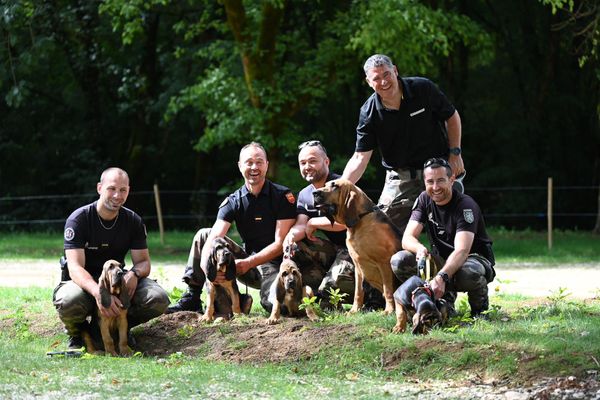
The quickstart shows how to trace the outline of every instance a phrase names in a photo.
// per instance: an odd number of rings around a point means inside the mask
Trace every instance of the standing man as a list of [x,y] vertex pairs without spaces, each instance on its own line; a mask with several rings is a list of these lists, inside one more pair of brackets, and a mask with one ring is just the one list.
[[375,148],[379,149],[383,166],[387,170],[385,184],[378,203],[381,208],[403,232],[410,216],[410,210],[416,198],[423,189],[421,168],[425,160],[432,157],[443,157],[448,159],[455,176],[461,176],[465,170],[461,154],[461,122],[459,114],[443,93],[429,79],[418,77],[400,78],[396,67],[388,56],[377,54],[368,58],[364,65],[367,82],[374,92],[361,107],[357,129],[356,149],[354,154],[348,162],[343,173],[343,177],[355,183],[362,177]]
[[[481,210],[475,201],[469,196],[452,189],[454,178],[449,164],[444,158],[433,158],[426,161],[423,167],[424,179],[426,190],[420,194],[416,202],[402,239],[403,250],[392,256],[391,262],[392,270],[401,282],[417,273],[417,262],[431,253],[437,266],[443,266],[437,275],[429,282],[436,299],[444,297],[452,311],[457,291],[467,292],[472,316],[476,317],[489,308],[488,285],[495,277],[494,265],[495,261],[491,241],[487,234]],[[432,247],[431,252],[419,240],[419,236],[425,227]]]
[[[292,248],[295,243],[299,248],[294,253],[292,258],[298,264],[303,276],[303,282],[308,285],[326,301],[328,296],[324,292],[328,287],[339,288],[341,293],[346,293],[348,299],[352,299],[354,295],[354,266],[346,246],[346,226],[336,222],[332,224],[328,218],[318,216],[314,204],[313,191],[323,187],[327,181],[338,179],[340,175],[329,171],[330,160],[327,155],[327,151],[319,140],[309,140],[299,145],[298,163],[301,175],[309,184],[299,192],[296,210],[297,214],[295,225],[291,228],[284,241],[284,249]],[[385,305],[381,293],[369,286],[367,290],[367,307],[377,308]],[[315,236],[316,230],[321,230],[326,238],[319,238]]]
[[[261,290],[261,298],[263,298],[261,283],[265,278],[278,273],[281,260],[283,240],[295,220],[295,199],[290,189],[267,180],[268,162],[266,151],[260,143],[252,142],[241,149],[238,163],[238,167],[244,179],[244,185],[226,198],[221,204],[213,227],[200,229],[194,237],[183,279],[188,286],[188,290],[182,296],[178,303],[168,308],[167,313],[182,311],[202,311],[200,297],[206,278],[206,271],[211,245],[205,246],[217,237],[223,237],[229,242],[231,250],[235,257],[238,280],[251,287]],[[225,236],[234,222],[244,243],[243,248]],[[242,301],[242,309],[245,313],[249,312],[253,299],[248,295]],[[217,277],[217,282],[225,277],[221,275]]]
[[150,259],[146,239],[146,229],[140,216],[124,206],[130,190],[128,174],[122,169],[113,167],[104,171],[97,186],[98,200],[74,211],[65,222],[64,243],[66,266],[63,261],[63,275],[61,283],[54,289],[53,302],[69,336],[69,349],[78,349],[83,347],[81,332],[87,322],[86,318],[94,313],[96,306],[105,317],[117,317],[123,304],[113,294],[110,306],[106,308],[102,305],[98,282],[104,263],[112,258],[125,265],[125,256],[129,250],[133,265],[123,277],[131,299],[131,305],[127,314],[129,329],[162,314],[169,304],[168,294],[155,281],[147,278],[151,271]]

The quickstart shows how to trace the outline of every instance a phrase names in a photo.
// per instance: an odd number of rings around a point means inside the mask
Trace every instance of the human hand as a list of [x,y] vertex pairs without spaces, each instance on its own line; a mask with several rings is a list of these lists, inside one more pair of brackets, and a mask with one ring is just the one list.
[[123,279],[125,283],[125,285],[129,298],[133,298],[133,296],[137,287],[138,282],[138,278],[137,277],[132,271],[128,271],[123,277]]
[[448,161],[452,170],[454,177],[456,177],[460,175],[464,172],[465,172],[464,163],[461,155],[457,155],[451,154],[450,153]]
[[445,283],[441,276],[437,275],[439,276],[434,277],[429,283],[429,285],[434,294],[435,299],[439,299],[444,295],[445,291]]
[[111,303],[109,307],[104,307],[101,301],[100,296],[96,297],[96,301],[98,308],[100,312],[103,317],[112,318],[117,317],[121,312],[123,306],[121,302],[117,296],[111,295]]
[[253,267],[248,258],[244,259],[237,259],[235,260],[236,266],[236,275],[243,275]]
[[416,254],[416,258],[417,264],[424,258],[428,256],[429,254],[428,250],[425,246],[421,246],[418,250]]
[[310,240],[312,241],[316,241],[318,239],[314,234],[317,229],[311,222],[311,220],[310,219],[307,223],[305,230],[306,237]]

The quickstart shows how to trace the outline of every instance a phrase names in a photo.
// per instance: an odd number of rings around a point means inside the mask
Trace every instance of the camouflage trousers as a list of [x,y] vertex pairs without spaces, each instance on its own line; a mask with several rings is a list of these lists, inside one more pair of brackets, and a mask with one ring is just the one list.
[[410,218],[413,205],[420,193],[425,189],[421,170],[416,170],[412,175],[410,170],[388,170],[386,174],[385,184],[377,204],[399,229],[403,233]]
[[[92,320],[95,320],[95,311],[97,307],[94,297],[80,288],[77,284],[72,281],[61,281],[59,285],[54,289],[53,296],[53,303],[57,310],[59,316],[70,336],[79,336],[82,326],[87,323],[87,317],[92,315]],[[139,281],[127,314],[128,324],[129,328],[136,326],[158,316],[163,314],[170,302],[166,291],[154,280],[147,278],[142,278]]]
[[[201,256],[202,250],[210,233],[211,228],[202,228],[194,236],[191,247],[186,268],[184,272],[183,281],[188,285],[197,287],[201,290],[206,280],[206,277],[200,265]],[[236,277],[238,281],[246,285],[256,289],[261,289],[261,282],[267,277],[278,274],[280,262],[276,261],[270,261],[251,269],[244,274]],[[226,235],[224,238],[228,243],[231,251],[236,259],[243,259],[249,256],[244,249]]]
[[[304,283],[310,286],[321,299],[327,302],[329,298],[329,290],[339,289],[339,294],[346,294],[342,302],[352,304],[355,290],[355,268],[347,248],[336,245],[325,239],[319,239],[315,242],[305,239],[297,243],[298,249],[292,258],[297,264],[301,271]],[[373,288],[365,282],[363,286],[365,290],[365,307],[374,309],[386,307],[381,292]]]
[[[454,303],[457,296],[457,292],[467,292],[469,304],[471,308],[471,315],[478,314],[488,309],[489,305],[488,290],[488,283],[494,279],[495,273],[492,263],[485,258],[477,254],[470,254],[463,265],[450,280],[446,286],[446,290],[443,297],[447,302],[452,311],[454,311]],[[419,274],[417,268],[416,257],[413,253],[403,250],[396,253],[391,259],[392,270],[401,283],[407,280],[410,276]],[[442,257],[434,255],[433,258],[439,269],[444,265],[445,261]]]

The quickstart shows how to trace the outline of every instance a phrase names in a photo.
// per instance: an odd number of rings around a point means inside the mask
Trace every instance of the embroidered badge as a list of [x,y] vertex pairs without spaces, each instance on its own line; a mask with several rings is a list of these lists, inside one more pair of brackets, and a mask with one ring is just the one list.
[[293,194],[294,193],[289,192],[285,194],[285,195],[289,203],[294,204],[295,204],[295,198]]
[[463,215],[466,222],[471,223],[475,222],[474,221],[474,214],[472,210],[473,209],[464,209],[463,211]]
[[70,227],[69,227],[65,229],[64,234],[64,239],[68,241],[74,240],[75,234],[74,230]]

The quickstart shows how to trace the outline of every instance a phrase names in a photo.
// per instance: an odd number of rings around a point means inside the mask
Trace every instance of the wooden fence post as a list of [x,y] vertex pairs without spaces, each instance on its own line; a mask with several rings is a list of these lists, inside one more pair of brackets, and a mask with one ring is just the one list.
[[547,197],[547,219],[548,241],[548,249],[551,250],[553,243],[553,236],[552,238],[553,232],[553,178],[549,176],[547,185],[548,187],[547,192],[548,190]]
[[164,245],[164,229],[160,199],[158,185],[154,183],[154,193],[157,216],[159,228],[160,237],[160,241],[161,245]]

